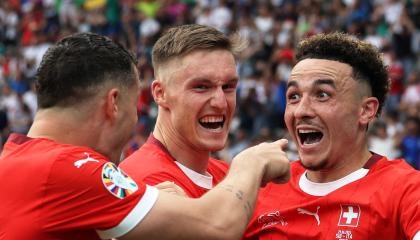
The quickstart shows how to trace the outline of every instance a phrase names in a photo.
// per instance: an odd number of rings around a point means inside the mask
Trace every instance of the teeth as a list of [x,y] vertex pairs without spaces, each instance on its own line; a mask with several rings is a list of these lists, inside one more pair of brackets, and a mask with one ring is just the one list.
[[201,117],[200,122],[205,123],[215,123],[222,122],[223,120],[223,116],[207,116],[202,118]]
[[299,131],[298,129],[298,133],[314,133],[319,131],[311,130],[304,130],[300,129]]

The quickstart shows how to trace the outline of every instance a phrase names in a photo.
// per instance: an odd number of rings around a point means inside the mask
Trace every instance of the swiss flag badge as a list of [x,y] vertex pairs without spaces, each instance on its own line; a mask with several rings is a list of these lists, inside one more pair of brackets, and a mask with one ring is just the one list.
[[353,205],[347,204],[349,205],[340,205],[341,209],[341,212],[338,224],[338,226],[342,226],[357,227],[358,225],[361,213],[361,210],[359,205]]

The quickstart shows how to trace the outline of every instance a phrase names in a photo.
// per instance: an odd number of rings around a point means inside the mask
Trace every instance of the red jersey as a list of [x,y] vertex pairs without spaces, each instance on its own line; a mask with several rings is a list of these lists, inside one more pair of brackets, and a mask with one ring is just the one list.
[[228,170],[228,164],[222,161],[211,158],[209,158],[207,172],[208,172],[208,176],[201,175],[181,165],[173,158],[165,147],[151,134],[146,142],[141,148],[124,160],[118,165],[136,181],[143,181],[148,184],[153,185],[166,181],[172,181],[183,189],[189,197],[197,198],[201,196],[218,183],[224,178]]
[[402,160],[391,161],[379,155],[374,155],[365,167],[339,180],[327,183],[318,183],[310,182],[306,177],[306,170],[299,161],[291,163],[291,178],[289,183],[280,185],[272,184],[268,185],[260,193],[254,214],[243,239],[291,239],[295,240],[306,239],[352,240],[379,239],[399,240],[406,239],[420,239],[420,173],[412,168]]
[[121,236],[135,227],[151,209],[157,199],[158,193],[157,189],[141,183],[137,184],[123,172],[106,158],[98,153],[88,148],[65,144],[60,144],[52,140],[40,138],[29,138],[23,135],[14,134],[9,137],[0,158],[0,188],[2,192],[0,199],[0,240],[29,240],[76,239],[80,240],[107,239]]

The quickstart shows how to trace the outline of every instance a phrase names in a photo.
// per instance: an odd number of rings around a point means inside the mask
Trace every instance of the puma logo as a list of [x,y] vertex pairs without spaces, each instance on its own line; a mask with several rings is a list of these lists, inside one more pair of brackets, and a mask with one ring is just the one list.
[[99,161],[90,157],[89,153],[84,152],[84,153],[87,157],[85,159],[77,160],[78,161],[74,162],[74,166],[77,166],[75,167],[80,168],[82,165],[87,163],[88,162],[99,162]]
[[317,209],[315,213],[301,208],[298,208],[297,210],[299,214],[305,214],[314,216],[317,222],[318,227],[320,224],[320,219],[318,213],[320,206],[317,206]]

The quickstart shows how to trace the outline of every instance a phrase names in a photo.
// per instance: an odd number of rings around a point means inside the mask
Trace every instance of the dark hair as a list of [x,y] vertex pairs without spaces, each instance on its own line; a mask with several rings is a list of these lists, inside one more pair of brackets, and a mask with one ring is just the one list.
[[171,28],[161,36],[155,44],[152,51],[152,61],[155,72],[159,66],[175,57],[184,55],[197,50],[203,50],[222,49],[230,51],[235,56],[246,47],[247,42],[237,34],[228,37],[218,30],[212,27],[195,24],[190,24],[188,25],[182,25]]
[[107,82],[111,82],[127,88],[134,84],[136,76],[134,70],[137,63],[136,59],[125,49],[122,46],[103,36],[91,33],[79,33],[64,38],[55,45],[49,48],[43,58],[37,73],[35,85],[38,99],[38,105],[41,109],[56,106],[64,107],[73,105],[88,99],[96,94],[99,87]]
[[379,102],[379,106],[377,116],[380,114],[389,88],[389,82],[387,69],[383,61],[379,50],[372,45],[362,41],[351,35],[342,33],[332,33],[328,34],[319,34],[304,40],[300,42],[297,48],[296,57],[297,61],[310,58],[332,60],[348,64],[353,68],[353,76],[356,80],[367,82],[371,88],[373,96],[377,98]]

